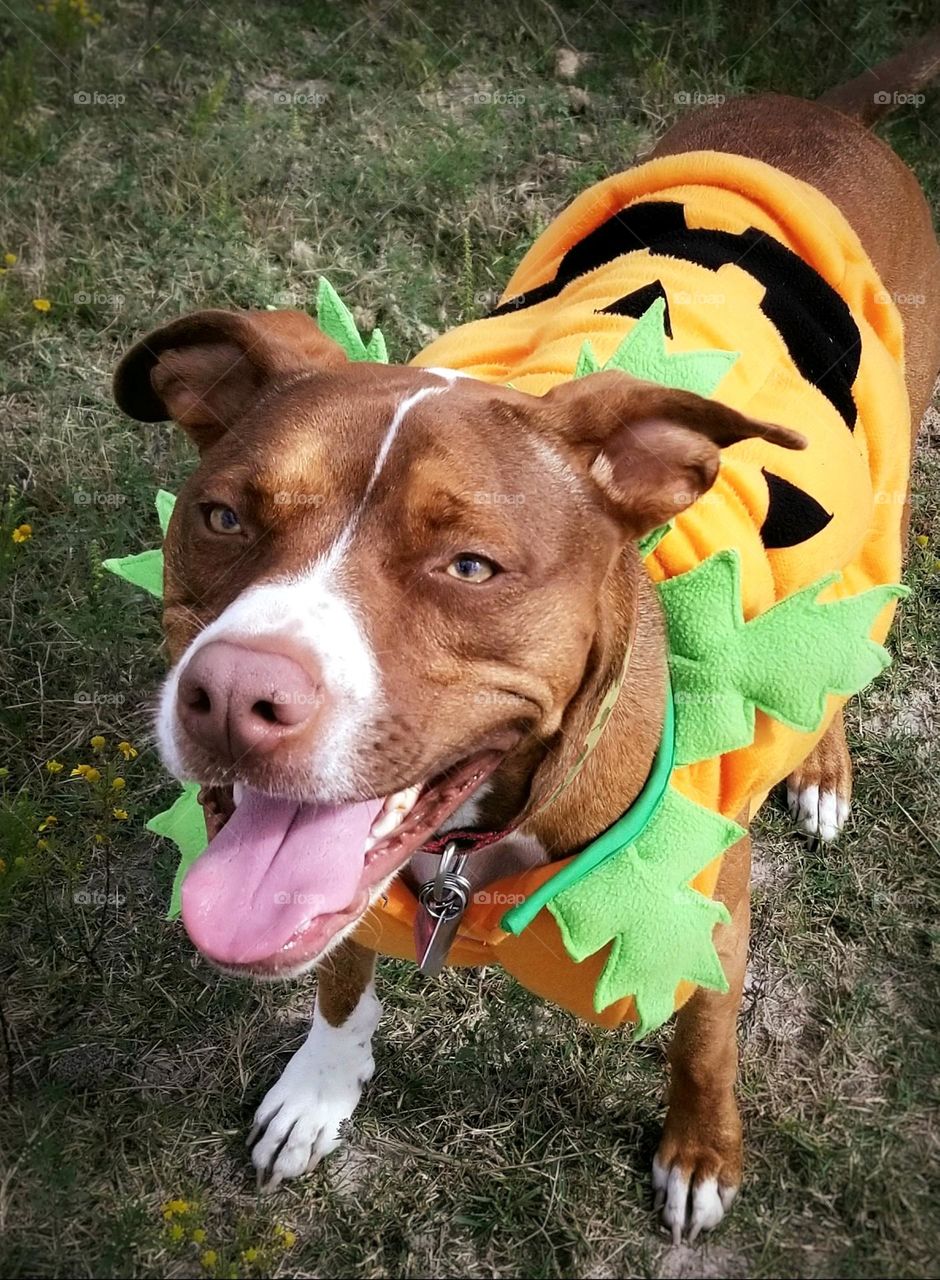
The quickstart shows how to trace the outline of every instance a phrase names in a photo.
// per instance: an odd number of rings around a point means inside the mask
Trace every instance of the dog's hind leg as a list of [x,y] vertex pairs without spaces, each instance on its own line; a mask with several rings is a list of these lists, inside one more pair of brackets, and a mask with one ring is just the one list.
[[375,953],[348,939],[318,965],[318,989],[313,1022],[305,1042],[293,1055],[275,1085],[270,1089],[257,1110],[248,1140],[260,1188],[271,1191],[285,1178],[301,1176],[342,1143],[342,1126],[349,1120],[375,1067],[370,1044],[382,1010],[374,992]]
[[840,707],[826,732],[803,762],[787,779],[787,801],[790,814],[801,833],[828,843],[837,838],[849,816],[852,790],[852,765],[845,735],[843,713]]
[[678,1013],[669,1057],[670,1069],[669,1104],[662,1137],[653,1165],[654,1203],[676,1244],[687,1231],[690,1242],[717,1225],[730,1207],[740,1185],[742,1170],[742,1131],[735,1095],[738,1056],[736,1026],[744,982],[749,932],[750,839],[746,836],[725,854],[716,894],[731,911],[731,923],[715,927],[715,943],[730,989],[725,993],[699,988]]

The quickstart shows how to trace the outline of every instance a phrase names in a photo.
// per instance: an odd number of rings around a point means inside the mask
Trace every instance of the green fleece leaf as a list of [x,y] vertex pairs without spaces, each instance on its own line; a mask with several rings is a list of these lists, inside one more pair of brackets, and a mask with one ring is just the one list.
[[[104,560],[102,567],[134,585],[141,587],[158,599],[163,599],[163,585],[164,558],[162,547],[129,556]],[[176,496],[165,490],[159,490],[156,495],[155,504],[161,531],[165,537],[172,512],[176,502]]]
[[583,879],[547,904],[558,925],[568,952],[578,963],[613,940],[611,951],[596,988],[594,1004],[597,1011],[626,996],[634,996],[638,1020],[636,1039],[668,1020],[674,1010],[675,990],[682,979],[724,992],[728,987],[712,941],[713,926],[730,918],[725,906],[689,888],[689,882],[710,862],[744,834],[742,827],[696,804],[669,787],[660,806],[636,842],[611,857]]
[[181,859],[175,875],[167,918],[171,920],[179,916],[181,909],[181,888],[183,880],[190,866],[207,846],[208,840],[203,809],[198,800],[200,785],[196,783],[187,783],[172,806],[149,820],[145,827],[155,834],[168,838],[176,844],[181,854]]
[[606,363],[600,366],[589,343],[584,341],[573,376],[577,378],[601,370],[620,370],[641,379],[708,397],[712,395],[724,376],[739,358],[739,352],[705,349],[699,351],[670,353],[667,349],[664,324],[666,303],[664,298],[657,298],[638,320]]
[[144,589],[160,600],[163,593],[163,549],[152,549],[142,553],[103,561],[103,568],[131,583]]
[[364,344],[351,313],[328,280],[321,276],[318,287],[317,302],[317,322],[323,333],[341,346],[350,360],[387,363],[388,359],[385,341],[379,329],[374,330],[368,346]]
[[652,530],[638,540],[638,547],[641,557],[645,558],[653,552],[665,536],[669,533],[673,526],[672,522],[670,521]]
[[580,350],[572,379],[578,379],[592,373],[600,371],[600,366],[589,341],[585,340]]
[[387,348],[383,334],[379,329],[375,329],[368,343],[365,347],[365,352],[364,359],[374,362],[383,363],[388,363],[388,355]]
[[904,586],[885,584],[848,598],[821,604],[816,597],[839,576],[830,575],[782,600],[747,623],[741,609],[740,560],[736,550],[723,550],[711,556],[691,571],[658,584],[667,624],[670,669],[677,703],[677,764],[707,759],[750,744],[755,734],[755,707],[799,732],[813,732],[823,720],[828,694],[848,696],[859,691],[890,664],[888,652],[869,637],[873,623],[890,600],[909,594]]
[[165,539],[170,519],[176,503],[176,496],[168,491],[162,489],[157,492],[155,502],[161,531]]

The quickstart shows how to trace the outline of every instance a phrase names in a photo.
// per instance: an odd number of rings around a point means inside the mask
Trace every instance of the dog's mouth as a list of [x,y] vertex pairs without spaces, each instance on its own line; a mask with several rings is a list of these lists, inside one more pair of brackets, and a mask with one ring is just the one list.
[[495,770],[506,752],[492,749],[479,752],[423,785],[410,787],[381,799],[322,806],[246,791],[220,831],[190,869],[182,886],[182,917],[192,942],[205,956],[223,968],[271,977],[298,972],[322,954],[332,940],[364,913],[377,893],[411,856]]

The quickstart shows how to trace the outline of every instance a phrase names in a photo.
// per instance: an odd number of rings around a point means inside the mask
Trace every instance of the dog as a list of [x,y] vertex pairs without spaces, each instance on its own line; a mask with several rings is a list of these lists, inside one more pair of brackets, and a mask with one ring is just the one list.
[[[159,700],[158,735],[165,763],[178,777],[200,781],[211,845],[184,882],[184,922],[197,947],[223,970],[263,979],[319,971],[311,1032],[257,1110],[249,1144],[263,1186],[301,1175],[335,1148],[373,1069],[371,1043],[381,1010],[372,984],[376,950],[415,957],[410,927],[449,834],[479,844],[462,869],[473,902],[492,885],[541,886],[624,815],[647,786],[663,739],[668,694],[667,633],[656,583],[688,570],[686,545],[733,507],[741,529],[720,541],[740,553],[746,617],[805,586],[807,558],[846,575],[877,560],[862,585],[896,577],[907,527],[908,451],[940,367],[940,255],[926,202],[911,172],[867,127],[896,96],[924,85],[940,67],[940,31],[815,103],[765,94],[698,110],[671,127],[644,165],[601,186],[550,227],[516,274],[494,315],[443,337],[407,368],[352,361],[305,313],[199,311],[156,330],[126,354],[114,378],[117,404],[138,421],[175,420],[197,445],[201,462],[180,493],[165,542],[165,630],[172,667]],[[742,1129],[735,1100],[736,1028],[748,946],[750,846],[745,827],[772,783],[786,778],[791,811],[806,832],[831,841],[848,818],[852,773],[838,697],[810,733],[786,729],[771,778],[742,773],[722,806],[740,834],[692,883],[723,906],[713,938],[724,981],[678,991],[667,1117],[652,1172],[657,1208],[676,1242],[717,1226],[742,1182]],[[689,325],[715,326],[701,292],[681,298],[670,274],[679,259],[720,299],[729,287],[750,310],[735,367],[709,397],[614,370],[574,380],[571,354],[587,332],[605,357],[650,314],[664,326],[664,351],[689,352]],[[474,905],[447,939],[452,963],[502,962],[529,986],[608,1026],[638,1016],[630,998],[591,1007],[591,990],[609,948],[575,966],[559,944],[558,920],[539,912],[534,953]],[[899,500],[858,502],[801,488],[796,459],[821,460],[837,489],[846,474],[871,487],[887,474]],[[695,183],[729,191],[728,225],[712,226],[696,204]],[[820,224],[849,247],[842,278],[809,243]],[[784,370],[748,383],[765,345],[779,340]],[[601,284],[616,268],[632,281],[625,297]],[[673,522],[648,559],[636,541]],[[739,473],[761,493],[735,505]],[[866,397],[884,394],[890,411],[858,409]],[[733,406],[734,395],[764,408],[760,417]],[[757,738],[773,731],[759,710]],[[706,346],[728,355],[722,333]]]

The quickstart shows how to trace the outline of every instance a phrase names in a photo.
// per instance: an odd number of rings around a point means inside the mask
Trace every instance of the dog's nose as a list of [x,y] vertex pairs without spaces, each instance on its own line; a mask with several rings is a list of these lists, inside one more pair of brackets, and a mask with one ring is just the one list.
[[288,739],[302,735],[321,708],[324,690],[311,661],[303,665],[286,653],[216,639],[202,646],[187,664],[179,680],[177,702],[179,717],[186,732],[221,762],[231,764],[249,754],[271,752]]

